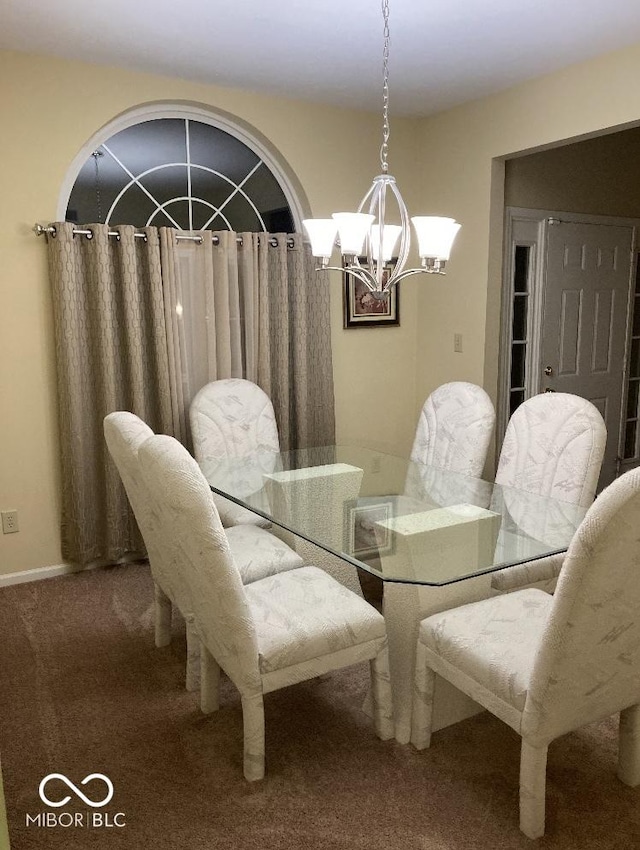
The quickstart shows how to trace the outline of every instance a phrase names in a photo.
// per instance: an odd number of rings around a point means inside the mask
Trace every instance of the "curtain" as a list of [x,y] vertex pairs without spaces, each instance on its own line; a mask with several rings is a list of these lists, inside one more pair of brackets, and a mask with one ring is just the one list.
[[[142,227],[145,238],[135,237],[133,226],[86,225],[93,238],[73,234],[72,223],[56,223],[56,235],[48,239],[57,355],[62,475],[62,554],[65,560],[86,564],[96,560],[116,561],[131,552],[145,551],[114,464],[110,461],[103,436],[103,416],[115,410],[131,410],[157,432],[170,434],[190,446],[188,407],[195,393],[210,380],[242,376],[260,385],[273,400],[282,450],[332,444],[335,440],[334,402],[327,272],[317,275],[312,256],[299,235],[199,231],[198,241],[176,240],[175,229]],[[118,232],[118,238],[108,236],[109,230]]]
[[253,298],[254,276],[239,275],[236,234],[226,231],[216,234],[220,244],[214,245],[212,231],[201,231],[196,236],[202,241],[176,240],[176,230],[161,228],[160,233],[168,349],[175,412],[181,427],[180,439],[190,448],[189,406],[197,391],[209,381],[231,377],[248,377],[256,371],[246,369],[247,352],[253,360],[256,336],[252,326],[246,333],[242,305]]
[[256,382],[273,401],[282,450],[332,444],[335,440],[335,426],[328,273],[317,274],[313,257],[299,235],[200,231],[202,244],[187,241],[176,243],[172,229],[161,230],[163,266],[176,273],[167,275],[166,318],[170,332],[169,355],[173,376],[180,376],[181,417],[188,432],[188,407],[196,392],[209,381],[237,376]]
[[329,445],[335,443],[335,418],[328,272],[315,272],[315,260],[299,234],[293,237],[293,248],[287,247],[287,235],[280,235],[277,246],[268,246],[265,263],[259,264],[262,272],[259,284],[259,317],[257,382],[272,399],[278,425],[282,450]]
[[52,287],[57,360],[62,490],[61,542],[64,560],[86,564],[99,559],[116,561],[128,552],[145,551],[115,467],[109,460],[102,429],[103,416],[115,410],[131,410],[158,432],[174,433],[158,230],[145,227],[146,239],[135,238],[133,226],[115,226],[120,238],[109,237],[107,225],[89,225],[93,237],[74,236],[72,223],[56,223],[56,235],[48,238],[48,256]]

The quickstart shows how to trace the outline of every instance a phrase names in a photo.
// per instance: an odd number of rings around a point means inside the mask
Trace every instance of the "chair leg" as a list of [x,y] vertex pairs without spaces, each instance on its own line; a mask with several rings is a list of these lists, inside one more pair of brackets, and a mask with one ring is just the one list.
[[617,775],[622,782],[633,787],[640,784],[640,703],[623,710],[620,714],[619,735],[619,750]]
[[394,737],[394,730],[391,687],[389,671],[388,650],[386,646],[370,663],[371,688],[373,703],[374,724],[376,733],[381,740],[388,740]]
[[411,742],[415,748],[421,750],[430,746],[432,727],[433,704],[436,675],[428,664],[424,645],[418,642],[416,654],[416,668],[413,699],[412,716]]
[[198,690],[200,683],[200,640],[195,625],[194,617],[191,615],[186,618],[186,634],[187,652],[185,686],[187,691],[193,692]]
[[171,629],[172,607],[171,601],[158,584],[154,582],[154,609],[155,631],[155,646],[159,648],[169,645],[171,641]]
[[203,643],[201,643],[200,654],[200,706],[203,713],[208,714],[218,710],[219,706],[219,696],[220,668],[216,660]]
[[264,715],[264,705],[262,693],[248,697],[242,696],[244,740],[244,757],[243,764],[245,777],[249,782],[263,779],[265,771],[265,738]]
[[520,829],[528,838],[535,839],[544,836],[545,826],[546,769],[548,746],[538,747],[533,746],[523,739],[521,746],[520,779]]

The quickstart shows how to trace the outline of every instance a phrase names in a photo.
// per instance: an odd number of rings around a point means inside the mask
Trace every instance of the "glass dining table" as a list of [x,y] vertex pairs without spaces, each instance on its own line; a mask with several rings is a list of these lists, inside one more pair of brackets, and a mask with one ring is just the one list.
[[[493,595],[490,573],[542,558],[561,557],[585,514],[586,508],[415,462],[364,447],[336,445],[278,453],[263,451],[244,457],[207,458],[199,464],[221,506],[221,512],[251,511],[271,524],[271,530],[295,548],[307,562],[322,567],[358,593],[367,579],[381,584],[389,644],[391,679],[397,740],[406,743],[410,737],[412,688],[419,621],[428,615]],[[478,711],[478,706],[442,679],[437,680],[434,709],[434,729],[441,728]]]

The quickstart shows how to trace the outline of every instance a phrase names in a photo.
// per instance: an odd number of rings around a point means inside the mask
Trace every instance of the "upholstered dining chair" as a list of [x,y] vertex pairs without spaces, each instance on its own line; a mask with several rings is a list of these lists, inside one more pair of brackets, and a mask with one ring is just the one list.
[[554,596],[534,587],[468,604],[424,619],[420,626],[411,740],[418,749],[430,746],[432,695],[437,673],[516,730],[522,736],[520,776],[520,828],[530,839],[544,834],[547,748],[553,740],[588,723],[620,712],[618,777],[631,787],[640,784],[640,468],[622,476],[602,492],[588,511],[569,548]]
[[423,464],[479,478],[482,473],[495,422],[495,412],[490,397],[481,387],[469,382],[456,381],[442,384],[427,397],[419,416],[414,441],[411,452],[411,459]]
[[[275,468],[275,459],[280,450],[278,431],[272,402],[264,391],[253,382],[243,379],[232,378],[212,381],[200,389],[191,402],[189,417],[195,458],[202,468],[206,469],[208,461],[226,458],[240,458],[260,454],[266,467],[261,472],[273,472]],[[256,514],[215,493],[214,499],[224,527],[240,524],[252,524],[267,528],[270,522]]]
[[156,528],[175,563],[183,565],[185,577],[191,588],[196,626],[202,642],[202,708],[206,713],[218,709],[218,682],[221,668],[240,691],[244,729],[244,776],[249,780],[258,780],[264,776],[264,694],[368,659],[371,663],[377,735],[386,739],[393,735],[388,671],[387,642],[384,618],[366,602],[316,567],[302,567],[244,586],[206,481],[197,463],[177,441],[167,436],[154,436],[145,442],[139,452],[147,488],[153,497]]
[[[607,439],[606,426],[600,413],[590,401],[576,395],[564,393],[541,393],[526,400],[515,411],[509,421],[499,458],[495,480],[497,484],[567,503],[588,507],[594,499]],[[558,555],[499,571],[492,575],[492,589],[504,592],[528,586],[534,586],[553,592],[564,556]]]
[[[184,580],[182,565],[168,562],[166,553],[152,529],[150,515],[150,498],[140,468],[138,454],[141,445],[155,433],[134,413],[119,411],[106,416],[103,425],[107,447],[116,465],[147,549],[154,585],[155,643],[157,647],[167,646],[171,640],[172,609],[176,608],[186,621],[187,655],[186,686],[189,691],[198,688],[200,645],[194,630],[190,589]],[[248,583],[276,573],[302,566],[303,561],[291,548],[265,530],[251,526],[239,526],[227,529],[228,541],[243,582]]]
[[409,465],[402,495],[394,498],[396,513],[403,514],[423,510],[425,502],[446,506],[460,501],[460,493],[469,490],[469,498],[473,498],[471,493],[482,474],[495,423],[495,411],[489,395],[481,387],[469,382],[456,381],[441,385],[428,396],[419,415],[410,457],[414,463]]

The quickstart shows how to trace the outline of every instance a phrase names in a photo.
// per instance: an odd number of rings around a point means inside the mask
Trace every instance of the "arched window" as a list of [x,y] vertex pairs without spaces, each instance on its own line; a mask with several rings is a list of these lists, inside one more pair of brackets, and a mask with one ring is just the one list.
[[72,222],[168,226],[183,230],[214,230],[294,232],[299,228],[300,214],[293,190],[265,147],[242,128],[199,109],[179,106],[138,110],[104,128],[76,160],[76,171],[65,208],[65,219]]

